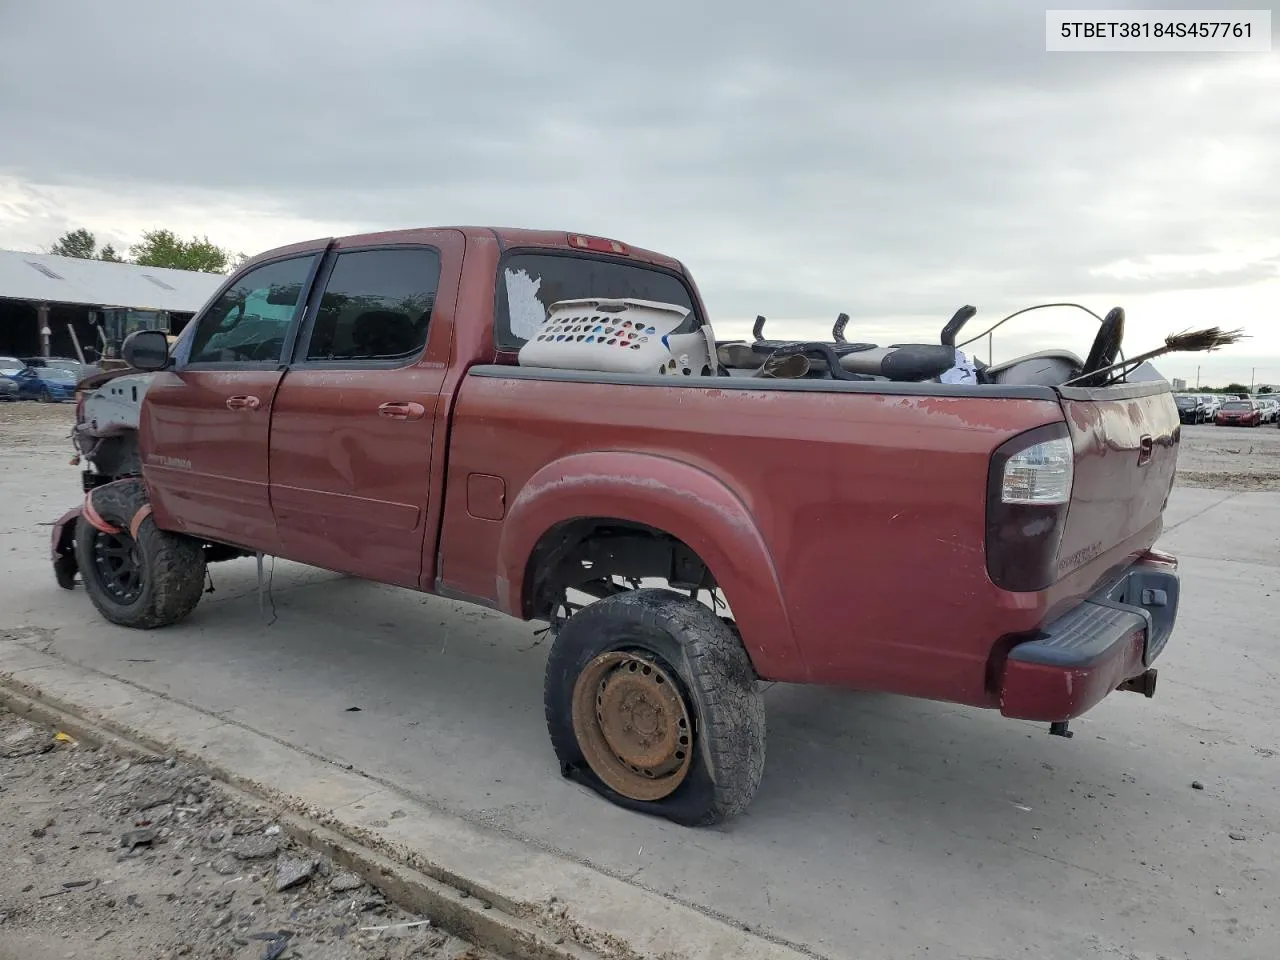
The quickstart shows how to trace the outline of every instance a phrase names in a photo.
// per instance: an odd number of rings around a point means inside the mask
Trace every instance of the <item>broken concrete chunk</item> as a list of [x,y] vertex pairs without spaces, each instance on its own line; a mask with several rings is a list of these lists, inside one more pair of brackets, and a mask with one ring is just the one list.
[[142,812],[167,803],[172,800],[177,792],[171,785],[161,787],[150,787],[139,790],[133,800],[134,809]]
[[38,737],[40,732],[37,727],[29,723],[24,722],[19,725],[17,729],[5,736],[2,744],[6,747],[16,747],[33,740]]
[[235,857],[242,860],[261,859],[275,856],[278,851],[278,842],[273,838],[262,836],[247,836],[236,839],[228,848]]
[[345,871],[334,875],[329,884],[331,891],[338,893],[342,893],[357,890],[364,886],[364,880],[354,873]]
[[153,828],[144,828],[125,832],[121,837],[120,846],[127,851],[131,851],[140,846],[152,845],[158,836],[158,831]]
[[209,867],[216,873],[223,876],[230,876],[238,873],[238,868],[234,859],[228,855],[224,854],[211,862]]
[[276,864],[276,873],[275,888],[278,893],[306,882],[314,875],[317,865],[316,860],[299,858],[281,854],[278,858]]

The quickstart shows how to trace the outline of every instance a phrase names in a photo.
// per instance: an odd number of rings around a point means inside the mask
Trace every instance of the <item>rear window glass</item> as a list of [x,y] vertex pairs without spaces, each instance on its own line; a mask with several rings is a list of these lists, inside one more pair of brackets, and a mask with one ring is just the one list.
[[1253,408],[1251,403],[1243,401],[1232,401],[1224,404],[1221,409],[1224,411],[1251,411]]
[[558,301],[593,297],[641,299],[681,305],[692,312],[676,332],[691,332],[701,326],[689,289],[678,276],[648,266],[574,255],[534,254],[515,254],[505,259],[500,269],[497,286],[496,323],[496,342],[501,349],[518,349],[548,316],[548,306]]

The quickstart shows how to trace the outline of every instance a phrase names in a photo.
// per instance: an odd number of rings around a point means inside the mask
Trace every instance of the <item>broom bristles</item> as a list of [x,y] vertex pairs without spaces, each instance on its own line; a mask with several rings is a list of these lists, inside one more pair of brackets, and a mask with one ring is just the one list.
[[1173,334],[1165,338],[1165,349],[1169,352],[1201,352],[1212,351],[1236,343],[1246,336],[1241,329],[1225,331],[1214,325],[1213,327]]

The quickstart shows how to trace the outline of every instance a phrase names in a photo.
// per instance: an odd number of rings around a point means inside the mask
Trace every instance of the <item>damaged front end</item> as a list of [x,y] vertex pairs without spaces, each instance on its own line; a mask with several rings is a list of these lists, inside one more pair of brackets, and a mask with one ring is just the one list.
[[119,532],[99,518],[92,504],[92,492],[102,486],[142,474],[137,438],[142,402],[153,374],[127,369],[107,371],[84,379],[77,386],[77,422],[70,435],[76,453],[70,462],[74,465],[82,464],[81,485],[86,498],[81,505],[67,511],[54,523],[51,538],[51,558],[57,583],[64,589],[73,589],[79,572],[75,549],[76,526],[81,516],[103,532]]

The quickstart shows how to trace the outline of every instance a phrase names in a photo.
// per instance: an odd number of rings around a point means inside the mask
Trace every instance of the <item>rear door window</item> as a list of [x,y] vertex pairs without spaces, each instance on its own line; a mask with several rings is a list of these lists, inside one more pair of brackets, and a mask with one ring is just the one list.
[[439,253],[431,247],[346,251],[337,256],[318,307],[305,355],[307,362],[407,362],[419,356],[424,349],[440,277],[441,263]]
[[547,318],[549,306],[557,301],[596,297],[639,299],[677,304],[691,311],[676,333],[692,332],[702,325],[689,289],[679,276],[651,266],[577,255],[518,253],[505,258],[498,272],[495,339],[500,349],[513,350],[520,348]]

